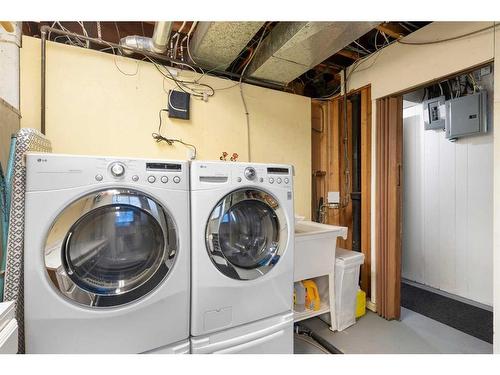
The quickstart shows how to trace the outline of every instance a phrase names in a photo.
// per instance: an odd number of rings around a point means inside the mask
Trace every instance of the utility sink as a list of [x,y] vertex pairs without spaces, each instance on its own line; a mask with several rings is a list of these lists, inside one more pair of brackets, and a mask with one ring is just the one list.
[[337,237],[347,238],[348,228],[339,226],[328,225],[310,221],[298,221],[295,225],[294,274],[294,281],[298,281],[332,273],[335,265],[335,256]]

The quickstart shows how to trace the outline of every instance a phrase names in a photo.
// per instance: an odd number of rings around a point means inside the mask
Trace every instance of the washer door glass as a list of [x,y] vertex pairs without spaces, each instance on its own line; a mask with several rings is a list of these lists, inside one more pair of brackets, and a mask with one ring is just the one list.
[[208,223],[206,236],[208,252],[212,261],[219,270],[227,276],[235,279],[248,280],[257,278],[269,272],[278,262],[286,246],[287,236],[287,225],[282,210],[277,201],[273,196],[266,192],[254,189],[243,189],[232,192],[218,202],[211,215]]
[[68,233],[64,251],[66,271],[73,282],[83,289],[93,293],[105,295],[112,295],[129,291],[144,283],[154,274],[161,264],[164,254],[164,243],[162,229],[157,221],[145,211],[131,205],[112,205],[98,208],[88,213],[74,224]]
[[144,296],[156,288],[166,277],[173,265],[178,248],[177,229],[170,213],[153,198],[141,192],[130,189],[112,189],[91,193],[75,201],[65,208],[56,219],[49,232],[44,251],[45,263],[49,278],[58,291],[68,298],[80,304],[95,307],[109,307],[123,305]]

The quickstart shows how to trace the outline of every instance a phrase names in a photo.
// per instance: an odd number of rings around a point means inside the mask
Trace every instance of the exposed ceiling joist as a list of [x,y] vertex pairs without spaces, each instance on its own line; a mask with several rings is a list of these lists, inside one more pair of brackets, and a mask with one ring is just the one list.
[[376,29],[384,33],[393,38],[398,39],[404,36],[405,34],[401,32],[401,30],[392,25],[391,25],[387,23],[384,23],[377,26]]
[[358,53],[357,52],[346,49],[343,49],[337,52],[337,54],[341,56],[346,57],[353,60],[357,60],[361,55]]

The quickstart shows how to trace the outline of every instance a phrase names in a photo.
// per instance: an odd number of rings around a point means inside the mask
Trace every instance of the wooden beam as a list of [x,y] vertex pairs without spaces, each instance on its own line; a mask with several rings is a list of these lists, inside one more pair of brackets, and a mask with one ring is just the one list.
[[393,38],[398,39],[404,36],[404,34],[402,33],[392,25],[388,23],[384,23],[377,26],[376,29],[392,37]]
[[371,141],[372,137],[371,110],[371,89],[369,86],[361,89],[361,250],[365,257],[364,263],[361,268],[361,289],[366,292],[367,297],[371,298]]
[[343,49],[339,51],[335,54],[345,57],[346,57],[353,60],[357,60],[358,58],[362,57],[361,55],[353,51],[351,51],[347,49]]

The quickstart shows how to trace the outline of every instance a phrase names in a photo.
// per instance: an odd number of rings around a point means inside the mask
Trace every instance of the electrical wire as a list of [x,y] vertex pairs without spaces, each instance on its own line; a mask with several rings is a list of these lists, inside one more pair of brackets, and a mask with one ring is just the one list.
[[196,159],[197,155],[197,149],[195,145],[185,142],[180,139],[174,138],[168,138],[162,135],[161,132],[162,122],[162,118],[161,116],[162,112],[168,112],[168,110],[166,109],[160,109],[159,112],[159,121],[158,132],[153,132],[152,134],[153,140],[154,138],[157,143],[165,142],[169,145],[171,146],[175,143],[179,143],[193,150],[193,155],[192,160]]
[[356,41],[354,41],[354,43],[369,54],[373,53],[372,52],[372,51],[369,50]]
[[[240,76],[239,83],[240,94],[244,109],[244,113],[246,118],[247,132],[247,140],[248,160],[250,163],[251,159],[251,146],[250,123],[250,116],[245,98],[244,99],[242,80],[243,82],[244,75],[247,69],[260,47],[265,34],[265,28],[260,37],[259,41],[257,45],[248,61],[244,67]],[[265,26],[267,29],[269,22]]]
[[176,41],[173,50],[173,58],[176,59],[177,57],[177,52],[180,35],[186,24],[186,20],[185,22],[184,20],[181,26],[171,38],[170,37],[171,44],[171,46],[175,37]]
[[[209,84],[200,83],[195,80],[191,81],[181,80],[174,77],[169,68],[163,65],[158,63],[148,56],[145,56],[149,61],[153,63],[156,68],[164,78],[169,80],[175,83],[178,88],[182,91],[195,97],[204,99],[212,96],[215,94],[215,90]],[[164,71],[160,68],[162,67],[166,70]],[[196,87],[188,87],[192,85]]]
[[99,40],[102,40],[102,34],[101,25],[100,21],[97,21],[97,36]]
[[193,58],[190,52],[190,37],[198,22],[199,21],[194,21],[186,37],[187,37],[187,50],[189,58],[195,65],[199,65]]
[[471,80],[473,85],[473,92],[476,93],[476,87],[479,90],[480,89],[475,80],[472,73],[469,73],[468,76]]
[[397,42],[401,44],[410,45],[427,45],[443,43],[463,38],[477,34],[488,30],[496,27],[496,26],[495,22],[494,24],[471,32],[452,37],[444,39],[432,41],[407,41],[399,39],[397,39]]

